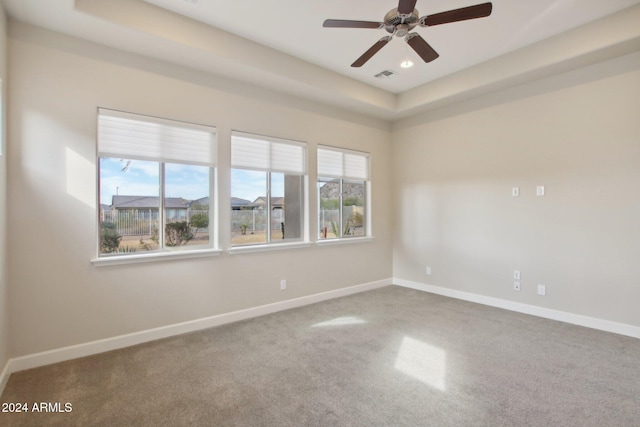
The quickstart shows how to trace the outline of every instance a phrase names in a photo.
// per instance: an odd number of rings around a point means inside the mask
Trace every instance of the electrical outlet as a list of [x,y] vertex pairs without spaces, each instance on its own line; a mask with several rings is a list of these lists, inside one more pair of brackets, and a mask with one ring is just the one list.
[[521,285],[519,281],[515,281],[513,284],[513,289],[516,291],[520,291],[521,289]]
[[521,279],[521,275],[519,270],[515,270],[513,274],[513,276],[514,280],[520,281],[519,280]]
[[426,275],[431,275],[432,273],[431,267],[429,266],[427,266],[426,269]]
[[539,284],[537,287],[537,291],[538,295],[545,296],[546,294],[546,286],[542,284]]
[[285,279],[284,279],[280,281],[280,288],[281,290],[285,290],[287,285]]

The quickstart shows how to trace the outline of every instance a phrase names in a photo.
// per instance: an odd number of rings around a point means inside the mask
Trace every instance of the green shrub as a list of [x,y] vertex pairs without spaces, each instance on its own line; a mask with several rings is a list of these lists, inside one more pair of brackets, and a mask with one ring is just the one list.
[[192,229],[194,229],[193,235],[194,239],[199,229],[206,229],[209,225],[209,218],[207,214],[202,213],[198,213],[191,216],[190,222],[189,224]]
[[359,197],[345,197],[343,201],[343,206],[347,207],[348,206],[363,206],[363,200]]
[[187,222],[185,221],[176,221],[178,222],[167,223],[165,227],[165,246],[179,246],[185,244],[189,241],[193,239],[193,234]]
[[101,225],[101,239],[100,241],[101,253],[110,253],[117,252],[119,247],[122,236],[118,232],[115,224],[110,222],[103,222]]
[[322,199],[321,197],[320,204],[321,209],[328,210],[337,210],[339,205],[339,200],[337,199]]

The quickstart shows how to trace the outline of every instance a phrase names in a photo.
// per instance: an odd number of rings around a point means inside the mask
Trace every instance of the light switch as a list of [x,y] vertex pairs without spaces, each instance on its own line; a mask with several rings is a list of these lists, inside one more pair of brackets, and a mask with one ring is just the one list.
[[543,186],[537,186],[536,189],[536,195],[539,196],[544,196],[545,192],[545,187]]

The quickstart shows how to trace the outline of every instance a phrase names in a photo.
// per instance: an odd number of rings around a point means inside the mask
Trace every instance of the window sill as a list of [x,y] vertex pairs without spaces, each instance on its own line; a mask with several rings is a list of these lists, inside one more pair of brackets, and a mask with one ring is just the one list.
[[317,246],[325,246],[338,245],[356,243],[361,243],[370,242],[374,241],[374,237],[370,236],[365,237],[344,238],[338,239],[325,239],[316,241]]
[[307,248],[311,246],[311,242],[293,242],[291,243],[276,243],[257,245],[250,245],[233,247],[227,250],[231,254],[235,254],[257,252],[273,251],[290,249],[301,248]]
[[141,263],[180,259],[210,257],[219,255],[222,251],[218,249],[207,249],[203,250],[189,250],[170,252],[155,253],[139,255],[128,255],[97,258],[90,261],[96,267],[102,267],[118,265]]

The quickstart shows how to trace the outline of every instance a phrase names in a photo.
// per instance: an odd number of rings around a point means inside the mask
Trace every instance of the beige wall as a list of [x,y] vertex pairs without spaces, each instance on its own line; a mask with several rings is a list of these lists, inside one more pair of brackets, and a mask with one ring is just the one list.
[[[390,130],[381,123],[224,80],[23,25],[10,23],[10,63],[11,85],[9,138],[9,218],[11,309],[11,357],[15,357],[186,321],[387,278],[392,276],[391,250],[390,165]],[[231,129],[307,141],[309,147],[311,234],[315,240],[315,148],[318,143],[369,151],[372,159],[374,242],[248,254],[223,254],[217,257],[96,268],[89,262],[96,254],[96,107],[105,107],[218,126],[219,136],[219,190],[222,230],[229,222],[229,146]],[[220,246],[226,247],[230,238],[223,232]],[[287,291],[279,290],[280,279],[287,279]]]
[[[490,95],[394,125],[393,142],[393,161],[395,206],[394,277],[633,325],[640,326],[640,265],[639,261],[640,228],[640,52],[569,73]],[[513,291],[513,272],[521,270],[522,291]],[[536,284],[546,284],[547,296],[536,295]],[[538,185],[545,185],[546,195],[537,198],[535,191]],[[520,187],[520,197],[511,197],[511,187]],[[432,276],[425,275],[426,265],[432,266]]]
[[[640,53],[483,97],[394,124],[393,134],[379,121],[85,42],[21,24],[10,24],[10,77],[8,154],[0,157],[0,214],[11,223],[7,231],[0,225],[0,308],[10,316],[0,316],[0,363],[15,357],[383,279],[398,278],[640,326],[640,268],[637,262],[640,209],[640,120]],[[97,268],[90,264],[96,245],[95,127],[97,106],[214,125],[219,128],[219,190],[222,230],[228,222],[229,179],[227,174],[231,129],[307,141],[309,145],[310,234],[315,238],[315,150],[319,143],[371,152],[373,183],[373,243],[221,256],[217,257]],[[522,271],[522,292],[512,291],[514,269]],[[545,298],[534,294],[538,282],[548,286]],[[536,185],[546,186],[545,197],[535,197]],[[520,187],[521,197],[511,198],[511,187]],[[227,233],[219,237],[223,249],[230,243]],[[286,277],[289,289],[280,292],[279,281]],[[430,277],[423,272],[427,264],[434,270]],[[4,182],[10,182],[5,202]]]
[[6,221],[7,217],[6,194],[6,189],[7,175],[6,168],[7,148],[6,144],[5,121],[7,84],[6,81],[6,62],[7,50],[6,35],[7,25],[4,10],[0,6],[0,78],[2,81],[2,92],[0,101],[2,106],[0,112],[0,223],[0,373],[4,368],[6,363],[9,358],[9,305],[8,300],[6,240]]

